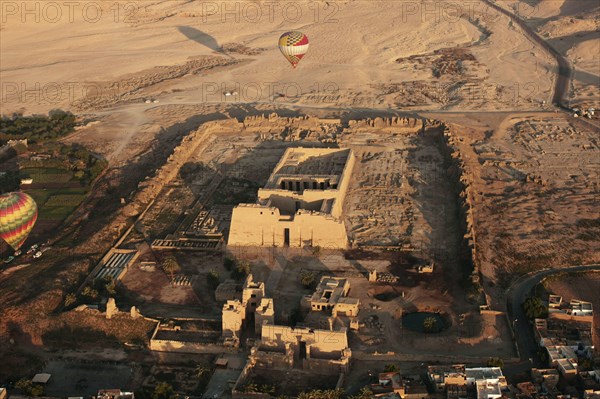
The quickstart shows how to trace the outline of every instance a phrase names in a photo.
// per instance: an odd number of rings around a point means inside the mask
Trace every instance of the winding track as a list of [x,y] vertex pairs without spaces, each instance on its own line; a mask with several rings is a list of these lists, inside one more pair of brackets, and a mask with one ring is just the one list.
[[556,61],[558,65],[558,74],[555,83],[553,98],[552,102],[559,107],[566,110],[570,110],[568,97],[572,78],[574,73],[571,64],[567,58],[561,54],[545,40],[522,19],[517,15],[503,8],[495,3],[494,0],[483,0],[487,5],[510,18],[516,24],[521,27],[526,34],[535,42],[547,51]]

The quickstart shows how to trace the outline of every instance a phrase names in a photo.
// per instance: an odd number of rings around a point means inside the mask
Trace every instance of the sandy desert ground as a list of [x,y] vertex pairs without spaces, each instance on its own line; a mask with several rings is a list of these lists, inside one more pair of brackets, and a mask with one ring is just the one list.
[[474,202],[473,217],[478,244],[482,275],[489,284],[486,289],[495,300],[502,297],[495,283],[504,289],[512,276],[543,268],[595,263],[599,261],[598,230],[598,159],[599,151],[596,131],[583,121],[557,114],[522,114],[505,115],[498,121],[493,121],[495,129],[456,127],[463,137],[457,144],[461,151],[472,186]]
[[[353,0],[331,2],[285,1],[275,3],[245,0],[233,2],[192,2],[181,0],[115,2],[98,2],[85,0],[72,5],[55,1],[61,8],[36,1],[27,9],[20,3],[3,4],[2,49],[3,113],[21,110],[27,113],[57,108],[87,110],[155,97],[164,102],[190,103],[234,101],[249,102],[272,102],[275,93],[284,92],[289,102],[315,106],[438,109],[535,109],[550,98],[556,68],[552,59],[505,16],[489,8],[484,1],[472,2],[468,7],[459,2],[446,1],[427,3],[405,1]],[[277,49],[277,39],[283,32],[296,29],[305,32],[311,40],[310,51],[297,70],[292,70]],[[223,96],[225,89],[238,91],[237,98],[230,99]]]
[[600,100],[600,35],[599,31],[600,17],[600,4],[583,0],[558,1],[530,0],[528,1],[505,1],[499,2],[502,6],[516,11],[545,39],[571,62],[574,69],[574,74],[570,93],[572,106],[589,107],[598,107]]
[[[83,129],[71,140],[90,145],[115,166],[145,152],[160,133],[196,128],[201,120],[223,117],[232,104],[240,105],[238,116],[248,111],[245,103],[262,110],[275,107],[342,108],[467,111],[539,110],[550,107],[557,69],[555,60],[507,17],[490,8],[484,0],[469,3],[468,7],[459,2],[384,1],[278,2],[276,6],[264,1],[212,2],[197,3],[180,0],[125,2],[98,2],[87,0],[73,4],[34,2],[27,8],[19,2],[3,2],[0,42],[1,113],[43,113],[55,108],[68,109],[101,121]],[[297,70],[292,70],[276,46],[279,35],[289,29],[302,29],[311,39],[311,49]],[[579,0],[549,1],[534,10],[549,14],[582,12]],[[580,62],[593,70],[598,55],[583,48]],[[582,46],[593,47],[594,41],[582,41]],[[161,101],[145,105],[145,99]],[[238,93],[227,97],[225,91]]]

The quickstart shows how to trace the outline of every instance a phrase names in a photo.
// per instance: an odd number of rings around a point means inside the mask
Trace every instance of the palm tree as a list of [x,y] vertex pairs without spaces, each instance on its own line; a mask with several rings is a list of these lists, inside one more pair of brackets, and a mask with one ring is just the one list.
[[386,364],[384,368],[384,372],[398,372],[400,371],[397,365],[393,364]]
[[342,389],[336,389],[334,390],[315,390],[308,392],[302,392],[298,397],[298,399],[341,399],[344,392]]
[[210,373],[211,369],[202,365],[198,364],[196,367],[195,371],[197,378],[201,379],[202,378],[206,375]]
[[173,255],[169,255],[164,259],[163,264],[163,270],[170,275],[171,279],[172,284],[174,279],[174,274],[180,270],[180,267],[176,259]]
[[317,258],[319,258],[319,257],[321,253],[321,248],[318,244],[317,246],[312,247],[311,251],[313,256]]
[[526,315],[529,319],[541,318],[545,318],[547,314],[547,309],[546,307],[539,297],[528,297],[522,306],[524,311]]
[[257,393],[258,391],[258,385],[252,382],[250,382],[245,386],[244,391],[246,393]]
[[436,318],[432,317],[426,317],[423,322],[423,327],[425,332],[435,332],[437,328],[437,322]]
[[348,397],[351,399],[371,399],[373,396],[373,392],[367,387],[363,387],[360,392],[356,395]]
[[259,386],[258,391],[262,393],[272,394],[275,393],[275,386],[267,384],[263,384]]

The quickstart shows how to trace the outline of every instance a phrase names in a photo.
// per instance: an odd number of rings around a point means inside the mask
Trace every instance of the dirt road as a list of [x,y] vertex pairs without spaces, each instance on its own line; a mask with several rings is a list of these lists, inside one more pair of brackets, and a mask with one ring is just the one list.
[[561,54],[531,28],[525,21],[515,14],[494,3],[494,0],[484,0],[488,5],[503,14],[507,16],[516,24],[520,26],[523,30],[531,39],[542,47],[557,61],[558,67],[558,74],[555,83],[553,98],[553,103],[564,109],[569,110],[569,91],[573,74],[573,69],[568,59]]

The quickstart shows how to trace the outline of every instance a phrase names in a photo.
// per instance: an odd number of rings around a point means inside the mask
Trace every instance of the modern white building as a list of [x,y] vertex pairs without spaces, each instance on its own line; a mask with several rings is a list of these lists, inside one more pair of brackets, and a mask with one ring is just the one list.
[[465,371],[467,384],[476,387],[477,395],[477,399],[497,399],[501,397],[503,391],[507,389],[507,384],[506,379],[503,375],[501,368],[497,367],[482,367],[478,368],[466,368]]
[[570,303],[571,314],[575,316],[593,316],[593,305],[589,302],[573,299]]

